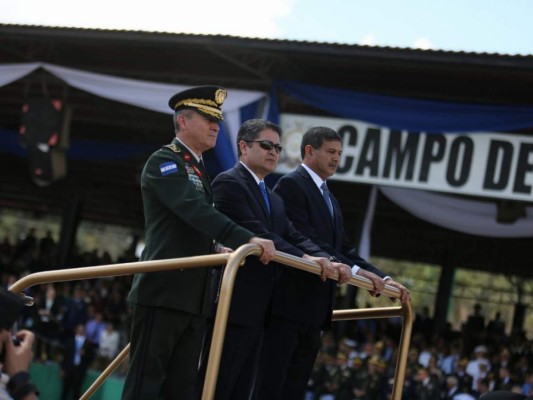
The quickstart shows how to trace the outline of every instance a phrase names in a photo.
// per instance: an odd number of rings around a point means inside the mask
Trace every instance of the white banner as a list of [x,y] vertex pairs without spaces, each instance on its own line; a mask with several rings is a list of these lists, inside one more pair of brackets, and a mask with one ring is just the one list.
[[359,121],[345,119],[288,114],[280,114],[280,124],[284,132],[282,140],[284,148],[277,172],[286,173],[292,170],[300,161],[300,143],[303,133],[309,128],[315,126],[325,126],[336,130],[343,139],[343,153],[339,168],[332,179],[365,183],[506,199],[533,201],[533,136],[495,133],[455,134],[438,134],[419,132],[396,131]]

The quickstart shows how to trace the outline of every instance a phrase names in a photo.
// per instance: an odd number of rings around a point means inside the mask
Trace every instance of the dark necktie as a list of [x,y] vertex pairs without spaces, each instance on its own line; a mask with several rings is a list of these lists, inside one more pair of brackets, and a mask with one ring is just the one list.
[[210,182],[210,178],[207,170],[203,161],[203,159],[201,156],[198,162],[200,169],[203,174],[206,178],[207,181]]
[[260,183],[259,181],[259,186],[264,199],[266,205],[269,212],[270,214],[270,206],[267,191],[265,185],[263,181],[261,181]]
[[323,192],[323,196],[326,203],[330,212],[330,213],[333,218],[333,208],[331,200],[329,195],[329,191],[325,182],[321,185],[321,188]]

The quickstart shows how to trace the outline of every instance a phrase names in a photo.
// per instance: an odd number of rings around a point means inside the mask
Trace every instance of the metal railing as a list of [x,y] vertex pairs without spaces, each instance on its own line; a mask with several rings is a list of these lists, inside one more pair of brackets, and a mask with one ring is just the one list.
[[[246,244],[231,253],[190,257],[176,259],[145,261],[40,272],[25,276],[13,284],[8,290],[19,294],[27,288],[39,284],[126,275],[147,272],[226,265],[221,285],[219,298],[203,391],[202,400],[212,400],[214,396],[232,293],[238,269],[249,255],[260,256],[261,248],[254,244]],[[409,345],[411,336],[413,316],[410,304],[406,303],[396,307],[344,310],[334,310],[333,321],[359,319],[402,317],[403,321],[391,399],[400,400],[402,392]],[[88,400],[129,354],[129,343],[91,385],[80,399]],[[316,263],[277,251],[273,261],[319,275],[322,268]],[[354,275],[348,284],[371,290],[373,286],[370,280]],[[381,294],[396,299],[400,297],[399,289],[386,285]],[[26,298],[27,303],[31,303],[31,298]]]

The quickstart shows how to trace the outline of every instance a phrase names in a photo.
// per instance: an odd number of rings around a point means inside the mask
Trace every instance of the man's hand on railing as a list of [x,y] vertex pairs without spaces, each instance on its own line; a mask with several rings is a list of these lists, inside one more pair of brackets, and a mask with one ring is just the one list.
[[276,252],[274,244],[272,240],[265,239],[257,237],[252,237],[248,242],[252,244],[257,244],[264,250],[259,258],[259,259],[264,265],[268,264],[275,256]]
[[357,271],[356,275],[369,279],[372,283],[374,287],[373,290],[369,290],[369,294],[373,297],[375,297],[379,295],[383,291],[386,282],[380,277],[377,275],[369,271],[368,271],[361,268]]
[[218,254],[224,254],[233,252],[233,249],[227,247],[220,243],[216,243],[214,247],[215,253]]
[[334,268],[338,273],[338,285],[343,284],[349,282],[352,277],[352,272],[351,268],[347,265],[342,263],[334,262],[332,263]]
[[308,256],[310,255],[305,254],[302,258],[309,261],[313,261],[319,264],[322,268],[321,274],[321,278],[324,282],[327,278],[333,277],[335,269],[332,262],[326,258],[322,257]]
[[[406,303],[410,301],[411,301],[411,297],[410,292],[406,287],[390,278],[385,281],[385,284],[396,288],[400,291],[400,299],[401,303]],[[396,298],[391,298],[392,302],[396,301]]]
[[223,246],[219,249],[218,253],[221,254],[232,253],[233,251],[233,249]]

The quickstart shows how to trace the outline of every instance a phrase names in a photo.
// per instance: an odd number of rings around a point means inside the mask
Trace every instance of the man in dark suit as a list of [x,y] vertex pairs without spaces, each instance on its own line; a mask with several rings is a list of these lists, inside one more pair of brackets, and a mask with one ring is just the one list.
[[[219,122],[223,120],[221,107],[226,97],[226,89],[214,86],[204,86],[190,89],[174,95],[169,101],[169,105],[174,112],[174,122],[176,137],[171,144],[164,146],[153,154],[146,163],[141,176],[141,183],[146,227],[145,238],[146,245],[141,256],[141,260],[169,259],[213,253],[215,249],[214,241],[232,248],[248,243],[258,243],[263,249],[260,260],[267,264],[276,253],[272,241],[256,237],[252,232],[241,227],[214,208],[210,182],[201,160],[202,152],[214,148],[219,130]],[[145,273],[135,275],[128,300],[133,306],[133,313],[131,337],[131,360],[124,387],[122,399],[192,399],[196,381],[199,356],[205,329],[205,320],[209,307],[210,268],[198,268]]]
[[[296,230],[285,214],[283,203],[276,195],[268,192],[264,185],[264,178],[276,168],[281,150],[280,140],[281,130],[276,124],[260,119],[251,119],[242,124],[237,137],[239,160],[235,167],[218,175],[213,182],[213,188],[216,207],[236,222],[258,235],[273,240],[277,250],[320,263],[323,268],[321,280],[318,276],[305,272],[318,286],[326,285],[325,280],[335,269],[341,273],[341,283],[351,279],[351,269],[346,265],[331,263],[328,259],[329,255]],[[251,259],[239,271],[236,278],[228,319],[215,396],[216,400],[247,400],[250,396],[261,338],[266,323],[267,325],[275,282],[284,271],[292,268],[272,263],[266,267]],[[204,359],[202,369],[206,368]],[[215,276],[217,282],[220,277]]]
[[66,400],[70,398],[68,394],[72,393],[72,399],[80,399],[82,386],[89,367],[94,359],[96,347],[85,335],[85,326],[79,323],[75,328],[75,334],[68,338],[65,346],[60,373],[63,381],[62,400]]
[[453,400],[455,395],[462,393],[459,386],[459,381],[458,377],[452,374],[446,377],[444,389],[442,394],[441,397],[443,400]]
[[[282,198],[289,218],[300,232],[341,262],[352,266],[352,273],[365,277],[372,281],[378,289],[370,293],[376,296],[386,284],[382,278],[387,278],[386,283],[400,289],[402,293],[402,301],[408,301],[409,294],[406,288],[395,282],[378,269],[360,257],[354,247],[350,243],[343,227],[343,219],[339,204],[333,196],[321,188],[328,178],[334,174],[337,168],[342,148],[341,138],[336,132],[328,128],[313,128],[304,134],[301,145],[303,164],[294,171],[280,178],[273,191]],[[305,386],[319,347],[309,344],[319,340],[321,330],[329,329],[336,285],[332,281],[328,287],[316,288],[309,282],[305,282],[306,276],[297,277],[298,271],[293,271],[294,278],[281,283],[273,304],[272,313],[281,317],[277,329],[270,329],[263,345],[257,391],[257,399],[301,399],[305,390]],[[297,337],[287,335],[292,331],[287,326],[287,320],[297,321],[299,331]],[[282,345],[283,351],[273,351]],[[297,296],[301,302],[292,301]],[[299,304],[307,304],[305,308]],[[281,284],[287,287],[282,289]]]
[[416,374],[416,378],[414,388],[413,398],[416,400],[441,400],[441,386],[438,378],[430,373],[427,369],[423,367],[418,370]]
[[38,316],[35,325],[34,332],[38,334],[38,338],[36,346],[36,357],[40,360],[54,359],[55,346],[61,335],[60,322],[63,316],[64,308],[64,301],[62,296],[58,296],[53,283],[48,283],[44,294],[40,293],[40,296],[36,296],[35,307]]

